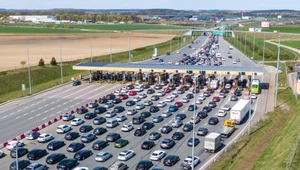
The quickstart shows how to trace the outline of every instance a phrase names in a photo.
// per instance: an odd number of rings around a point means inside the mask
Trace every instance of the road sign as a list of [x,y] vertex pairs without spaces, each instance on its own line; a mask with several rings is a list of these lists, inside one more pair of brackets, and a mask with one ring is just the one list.
[[279,65],[278,70],[282,71],[282,67],[280,66]]
[[23,85],[20,87],[22,87],[22,91],[25,91],[26,89],[25,84],[21,84]]

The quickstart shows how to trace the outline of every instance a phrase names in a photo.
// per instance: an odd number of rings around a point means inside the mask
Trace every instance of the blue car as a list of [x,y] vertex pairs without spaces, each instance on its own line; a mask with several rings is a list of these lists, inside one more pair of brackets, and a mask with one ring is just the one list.
[[170,105],[168,110],[171,112],[176,112],[178,109],[178,107],[174,105]]

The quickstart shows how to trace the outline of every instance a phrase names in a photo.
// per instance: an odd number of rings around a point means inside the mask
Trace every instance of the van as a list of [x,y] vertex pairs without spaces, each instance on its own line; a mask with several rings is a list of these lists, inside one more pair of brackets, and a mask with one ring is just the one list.
[[145,120],[144,116],[140,115],[137,115],[133,117],[132,120],[133,124],[140,124],[144,122]]
[[114,127],[118,126],[118,121],[114,119],[112,120],[107,120],[106,125],[106,127],[110,128],[114,128]]

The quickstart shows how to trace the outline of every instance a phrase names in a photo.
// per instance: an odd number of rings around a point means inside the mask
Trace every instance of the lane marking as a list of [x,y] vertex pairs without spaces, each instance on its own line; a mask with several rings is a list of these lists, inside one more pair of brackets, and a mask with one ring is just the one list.
[[20,109],[16,112],[20,112],[22,110]]
[[41,109],[43,107],[39,107],[37,110]]
[[49,105],[47,104],[46,104],[45,107]]
[[23,109],[27,109],[29,107],[27,106]]
[[59,111],[56,113],[61,113],[63,111]]
[[28,113],[29,112],[25,113],[22,115],[27,115]]
[[54,110],[54,108],[49,109],[52,110]]
[[6,118],[8,116],[3,116],[2,119]]
[[31,117],[27,120],[29,120],[33,119],[33,117]]
[[37,114],[36,117],[41,115],[42,114]]
[[66,110],[68,110],[68,108],[63,109]]
[[49,104],[54,104],[56,102],[52,102]]
[[47,110],[42,113],[47,113],[48,111]]
[[30,105],[31,107],[35,105],[36,104],[32,104]]
[[35,111],[36,110],[32,110],[31,113]]
[[60,107],[62,105],[57,105],[57,107]]
[[16,119],[20,118],[20,116],[18,116],[14,119]]
[[14,115],[16,113],[12,112],[14,113],[10,113],[9,115]]
[[41,120],[43,120],[47,119],[47,117],[45,117]]
[[54,114],[51,114],[50,117],[54,116]]

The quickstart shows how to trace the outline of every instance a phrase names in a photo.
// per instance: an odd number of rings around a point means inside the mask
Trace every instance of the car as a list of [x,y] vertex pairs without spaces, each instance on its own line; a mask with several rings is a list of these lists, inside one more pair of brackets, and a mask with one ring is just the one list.
[[18,169],[24,169],[32,163],[28,160],[18,160],[18,162],[15,161],[10,164],[9,169],[12,170],[17,170],[17,163],[18,165]]
[[151,106],[149,109],[150,114],[151,113],[155,113],[159,111],[160,110],[159,107],[155,106]]
[[87,133],[83,135],[82,134],[80,141],[81,139],[81,142],[85,143],[89,143],[97,138],[97,136],[95,134],[91,133]]
[[69,144],[67,148],[67,151],[70,152],[76,152],[81,149],[85,147],[85,145],[83,143],[79,142],[73,142]]
[[35,149],[31,150],[29,153],[28,151],[27,158],[30,160],[37,160],[48,154],[46,150],[47,149]]
[[197,117],[200,117],[198,118],[203,119],[207,117],[208,115],[206,111],[199,111],[197,115]]
[[198,96],[200,97],[198,99],[202,101],[204,101],[206,98],[203,94]]
[[164,118],[162,116],[158,115],[153,117],[153,121],[154,123],[158,123],[164,120]]
[[126,86],[126,89],[129,90],[134,89],[134,86],[131,84],[130,84]]
[[120,138],[121,139],[116,140],[114,146],[116,148],[121,148],[127,145],[129,142],[128,140]]
[[183,168],[183,169],[188,170],[194,169],[192,167],[192,163],[194,168],[195,167],[201,162],[199,157],[195,156],[194,157],[194,162],[193,160],[192,162],[193,158],[192,156],[187,156],[187,159],[186,157],[181,165]]
[[163,90],[164,93],[170,93],[171,91],[172,90],[168,87],[165,87]]
[[164,149],[169,149],[174,148],[172,147],[176,144],[174,140],[169,138],[164,138],[166,139],[163,139],[160,145],[161,148]]
[[236,61],[232,61],[232,64],[237,64],[237,62]]
[[127,118],[125,115],[124,115],[117,115],[116,121],[117,120],[118,122],[122,122],[128,119]]
[[137,102],[141,101],[141,98],[139,96],[135,96],[134,98],[133,96],[133,101]]
[[144,105],[146,106],[150,106],[154,103],[150,100],[146,100],[145,102],[144,100]]
[[94,142],[92,146],[93,150],[101,150],[110,144],[106,141],[102,140],[98,140]]
[[185,89],[184,88],[180,88],[177,90],[177,94],[181,94],[185,93]]
[[153,131],[155,132],[151,132],[149,135],[148,139],[151,140],[158,140],[161,136],[161,134],[157,132]]
[[119,98],[114,98],[112,101],[113,104],[118,104],[122,102],[123,101]]
[[[194,143],[194,146],[197,146],[200,142],[201,141],[197,138],[190,138],[189,139],[187,142],[187,146],[192,147],[193,145],[193,141]],[[194,139],[194,141],[192,140]]]
[[125,170],[129,168],[125,163],[121,162],[116,162],[108,168],[110,169],[108,170]]
[[109,100],[113,100],[116,96],[115,95],[111,93],[112,94],[107,94],[105,98],[107,98]]
[[125,109],[125,107],[121,106],[115,106],[113,111],[117,113],[120,113],[124,111]]
[[153,148],[155,146],[155,142],[148,140],[144,141],[141,145],[141,149],[145,150],[149,150]]
[[208,121],[208,124],[212,125],[216,125],[219,121],[217,117],[210,117]]
[[207,135],[209,131],[208,130],[207,128],[201,127],[199,129],[198,127],[197,134],[199,136],[203,136]]
[[110,142],[114,142],[122,137],[121,136],[121,135],[117,133],[113,132],[110,132],[106,137],[106,141]]
[[147,129],[145,130],[149,130],[155,126],[153,122],[145,122],[144,124],[143,122],[142,128]]
[[158,90],[162,89],[162,85],[157,84],[157,85],[154,86],[155,91],[156,90]]
[[132,158],[132,157],[136,155],[134,151],[132,150],[122,150],[124,151],[120,152],[117,158],[118,160],[122,161],[126,161]]
[[22,147],[26,144],[21,140],[16,141],[18,140],[11,140],[13,141],[9,141],[6,146],[7,149],[10,150],[14,149],[16,146],[17,144],[18,147]]
[[104,104],[109,101],[108,100],[106,97],[106,96],[101,97],[103,98],[99,98],[99,100],[98,100],[100,104]]
[[65,154],[61,153],[53,153],[49,155],[46,159],[46,163],[52,165],[57,163],[66,158],[67,158]]
[[193,125],[188,123],[186,124],[184,124],[183,128],[182,128],[184,132],[189,132],[193,130]]
[[106,102],[108,103],[105,103],[104,107],[107,109],[112,108],[114,105],[114,103],[110,102]]
[[169,155],[163,160],[163,164],[166,166],[172,166],[176,164],[176,163],[180,161],[180,160],[179,156],[173,155]]
[[[18,157],[19,158],[25,155],[29,152],[27,148],[19,147],[17,148],[15,148],[10,151],[10,156],[11,158],[15,158]],[[2,153],[4,154],[3,151]]]
[[255,94],[251,94],[251,99],[257,99],[257,95]]
[[166,112],[165,110],[161,116],[164,118],[167,118],[171,116],[172,116],[172,112],[171,112],[167,110]]
[[39,132],[35,131],[31,131],[27,133],[26,134],[25,136],[27,140],[33,140],[38,138],[40,134]]
[[39,143],[45,143],[53,139],[54,139],[53,135],[48,133],[44,133],[40,135],[37,140],[38,140]]
[[221,61],[222,59],[222,61],[226,61],[226,58],[222,57]]
[[184,105],[183,104],[183,103],[178,101],[173,104],[179,108]]
[[124,90],[120,91],[123,93],[121,94],[117,97],[119,97],[119,99],[124,100],[128,99],[128,95],[126,94],[122,94],[125,93],[127,93],[127,91],[122,91]]
[[238,101],[238,97],[234,95],[232,95],[230,99],[230,101]]
[[73,140],[79,137],[81,135],[77,132],[68,132],[65,136],[65,140]]
[[146,129],[138,127],[135,131],[134,134],[134,136],[142,136],[147,133]]
[[196,104],[202,104],[204,102],[198,98],[196,101]]
[[88,149],[86,150],[80,150],[75,153],[73,157],[75,159],[79,161],[82,160],[84,160],[92,155],[94,153],[90,150]]
[[186,117],[186,115],[182,113],[178,113],[175,117],[175,119],[180,120],[184,120]]
[[[179,97],[178,96],[178,94],[174,92],[173,92],[170,97],[174,98],[172,99]],[[173,101],[174,101],[175,100],[173,100]]]
[[62,160],[61,160],[56,167],[58,168],[56,169],[63,170],[67,170],[75,168],[78,164],[79,165],[78,161],[75,159],[66,158]]
[[143,111],[140,115],[144,117],[145,118],[147,118],[151,116],[151,113],[147,111]]
[[130,124],[124,124],[121,129],[122,132],[128,132],[134,129],[134,127]]
[[189,122],[190,124],[194,124],[195,123],[196,124],[200,122],[200,117],[196,116],[195,118],[193,117],[192,116]]
[[146,93],[149,94],[151,94],[155,93],[155,90],[150,88],[148,89],[147,89]]
[[96,161],[99,162],[104,162],[113,156],[111,153],[107,152],[101,152],[97,153],[97,154],[95,158]]
[[231,89],[231,84],[227,83],[226,85],[225,83],[225,89]]
[[152,95],[151,99],[152,101],[156,101],[159,100],[159,96],[157,95]]
[[98,116],[99,117],[95,117],[93,120],[93,124],[96,125],[100,125],[106,122],[106,118]]
[[136,104],[136,108],[137,110],[141,110],[145,108],[145,105],[141,103],[137,103],[139,104]]
[[227,115],[227,111],[223,110],[219,110],[217,114],[215,114],[219,117],[225,117]]
[[229,54],[228,58],[232,59],[232,56],[230,55]]
[[168,125],[164,125],[161,129],[160,131],[162,132],[160,133],[167,134],[173,130],[173,128],[172,127]]
[[[106,108],[102,106],[99,106],[94,109],[94,113],[99,114],[101,114],[107,111],[107,109]],[[87,113],[87,112],[86,111],[86,113]]]
[[226,104],[220,109],[227,111],[229,111],[231,108],[232,107],[228,104]]
[[174,132],[172,136],[172,139],[175,140],[179,140],[183,138],[185,136],[184,133],[180,132]]
[[208,113],[213,109],[209,106],[204,106],[202,110],[203,111],[204,111]]
[[59,125],[56,130],[56,131],[58,134],[62,134],[68,132],[72,130],[72,127],[70,125],[66,125],[62,124],[63,125]]
[[95,108],[100,105],[97,104],[99,103],[94,102],[90,102],[88,105],[89,108]]
[[242,96],[242,92],[238,90],[237,89],[234,93],[235,96]]
[[187,93],[189,94],[186,94],[186,98],[189,99],[191,99],[195,96],[191,93]]
[[84,120],[80,118],[76,118],[72,120],[71,119],[71,124],[72,126],[76,126],[80,125],[84,123]]
[[137,110],[135,109],[128,109],[127,114],[128,115],[135,115],[137,112]]
[[188,111],[193,111],[198,109],[197,105],[191,104],[190,106],[189,104]]
[[133,100],[129,100],[126,102],[126,106],[131,106],[135,105],[135,102]]
[[166,152],[161,150],[156,150],[153,152],[152,153],[150,156],[150,160],[155,161],[160,161],[162,158],[166,156]]
[[217,102],[221,101],[220,100],[220,97],[216,96],[214,97],[213,97],[212,101]]
[[138,93],[136,91],[132,90],[130,90],[128,94],[130,96],[134,96]]
[[240,62],[241,60],[240,59],[236,59],[236,62]]
[[106,127],[111,128],[113,128],[119,125],[118,121],[114,119],[110,119],[106,121]]
[[157,105],[157,107],[162,108],[166,106],[167,105],[166,102],[162,101],[159,101]]
[[144,84],[141,86],[143,89],[147,89],[150,88],[150,85],[148,84]]
[[209,107],[214,108],[217,106],[215,101],[210,101],[208,104]]
[[72,170],[89,170],[89,168],[87,167],[77,167]]
[[106,118],[111,118],[117,115],[115,111],[107,111],[105,115]]
[[62,120],[64,121],[68,121],[73,119],[76,117],[72,114],[69,114],[67,113],[63,115]]
[[81,81],[77,80],[73,81],[72,85],[75,86],[77,86],[81,84]]
[[226,93],[222,92],[220,92],[219,95],[220,98],[225,98],[226,97]]
[[79,129],[80,132],[82,133],[86,133],[92,130],[94,128],[90,125],[82,125]]
[[178,109],[178,107],[174,105],[170,105],[168,109],[169,112],[176,112]]
[[136,87],[134,90],[137,92],[142,92],[144,89],[141,87]]
[[150,170],[150,169],[154,164],[153,165],[152,161],[148,160],[140,160],[136,166],[136,170]]
[[184,97],[181,99],[182,104],[183,103],[188,103],[190,100],[188,98]]
[[63,141],[61,140],[54,140],[56,141],[52,141],[47,145],[47,149],[50,150],[54,150],[52,151],[59,149],[67,144]]

